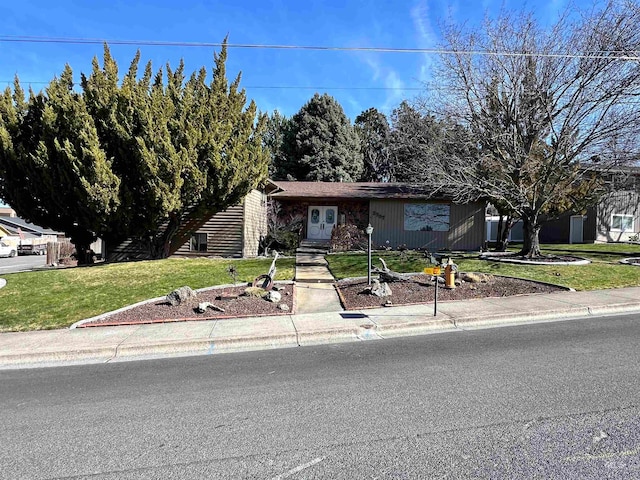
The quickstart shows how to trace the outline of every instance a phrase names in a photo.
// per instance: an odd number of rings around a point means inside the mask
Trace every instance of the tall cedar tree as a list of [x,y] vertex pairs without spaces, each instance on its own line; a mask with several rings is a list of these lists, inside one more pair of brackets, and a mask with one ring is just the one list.
[[290,140],[292,119],[283,115],[276,110],[268,117],[263,137],[263,144],[270,156],[269,171],[269,177],[274,179],[283,180],[288,180],[288,173],[292,168],[286,153],[286,145]]
[[65,232],[75,244],[79,262],[86,263],[92,261],[88,249],[93,240],[109,231],[109,217],[117,211],[120,204],[118,193],[121,179],[113,173],[111,160],[101,148],[94,122],[88,112],[82,95],[73,92],[72,69],[67,65],[59,78],[54,78],[43,93],[30,92],[27,102],[17,78],[14,85],[14,93],[8,87],[0,99],[0,195],[23,218],[37,224]]
[[339,103],[332,97],[327,94],[320,95],[316,93],[292,118],[290,131],[286,139],[285,152],[288,160],[287,169],[283,172],[291,179],[313,181],[353,182],[359,180],[363,167],[363,159],[358,136]]
[[362,181],[381,182],[390,181],[392,177],[392,170],[391,157],[389,149],[390,128],[386,116],[375,108],[369,108],[356,117],[354,124],[357,132],[360,138],[363,157],[363,172],[361,177]]
[[[123,79],[119,81],[117,65],[105,44],[103,66],[95,58],[90,76],[82,76],[82,95],[71,92],[71,69],[66,69],[63,75],[67,91],[63,99],[73,101],[57,118],[56,130],[51,130],[48,148],[40,147],[41,156],[58,169],[57,145],[65,146],[64,153],[69,152],[66,141],[71,141],[83,154],[85,169],[97,172],[90,181],[84,182],[85,171],[78,168],[60,174],[61,182],[51,181],[40,164],[49,165],[42,159],[31,160],[31,153],[37,145],[23,144],[38,137],[31,132],[41,132],[37,112],[40,104],[57,106],[62,94],[50,87],[46,94],[32,95],[28,103],[34,108],[25,110],[23,95],[17,84],[13,97],[6,91],[3,100],[3,124],[9,124],[0,133],[2,137],[2,195],[20,214],[41,224],[62,230],[77,238],[74,228],[99,235],[112,245],[130,236],[148,245],[152,258],[164,258],[188,239],[194,226],[215,213],[239,202],[244,195],[267,177],[268,156],[262,149],[263,116],[256,117],[256,106],[252,101],[246,109],[246,93],[239,89],[240,75],[229,85],[226,78],[225,65],[227,55],[226,38],[221,53],[215,56],[212,82],[206,83],[207,71],[203,68],[185,81],[183,62],[174,72],[167,64],[166,75],[161,68],[154,76],[149,62],[138,77],[139,52],[135,57]],[[76,183],[89,185],[103,194],[105,205],[83,215],[83,210],[97,204],[79,195]],[[35,197],[22,185],[33,185],[47,193]],[[59,217],[64,214],[71,218],[71,226],[60,222]],[[85,137],[92,142],[88,147],[81,143]],[[52,121],[46,110],[43,121]],[[31,161],[36,166],[27,168]]]

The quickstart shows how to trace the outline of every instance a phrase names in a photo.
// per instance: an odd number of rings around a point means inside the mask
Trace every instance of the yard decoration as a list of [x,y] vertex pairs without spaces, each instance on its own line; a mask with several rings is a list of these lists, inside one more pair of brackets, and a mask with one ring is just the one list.
[[261,287],[263,290],[268,291],[272,290],[275,277],[277,271],[276,266],[276,262],[279,256],[278,252],[274,250],[274,258],[271,265],[268,273],[259,276],[255,278],[253,283],[253,287]]
[[390,282],[409,281],[409,274],[401,274],[390,270],[387,265],[383,258],[378,258],[382,264],[382,268],[376,267],[372,268],[373,272],[378,274],[381,281]]
[[224,313],[225,309],[221,307],[215,305],[209,302],[202,302],[198,304],[198,306],[193,310],[197,313],[205,313],[208,308],[217,311]]

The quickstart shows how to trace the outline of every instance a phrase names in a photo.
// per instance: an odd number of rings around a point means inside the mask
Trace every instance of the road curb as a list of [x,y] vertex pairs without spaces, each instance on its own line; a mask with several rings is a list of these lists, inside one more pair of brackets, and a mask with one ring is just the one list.
[[600,306],[577,306],[542,312],[510,312],[481,316],[469,316],[456,318],[445,314],[435,318],[427,318],[410,322],[398,322],[384,325],[368,319],[372,323],[352,326],[319,329],[301,330],[296,326],[295,331],[284,333],[234,336],[216,338],[208,337],[144,343],[122,343],[99,347],[45,350],[0,354],[0,367],[31,366],[35,364],[90,361],[135,360],[146,356],[205,355],[238,351],[258,350],[348,342],[365,341],[431,333],[457,331],[495,326],[524,324],[573,318],[584,319],[596,316],[640,312],[640,303],[627,302],[619,304]]

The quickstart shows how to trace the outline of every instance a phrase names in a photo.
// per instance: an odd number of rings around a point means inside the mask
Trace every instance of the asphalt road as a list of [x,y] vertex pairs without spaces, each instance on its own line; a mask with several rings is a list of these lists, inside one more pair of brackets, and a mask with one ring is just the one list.
[[0,372],[0,478],[12,479],[79,478],[96,479],[277,478],[640,478],[640,316],[634,315],[460,332],[369,342],[198,357]]
[[36,267],[43,267],[46,263],[46,255],[23,255],[25,256],[5,257],[0,258],[0,275],[8,273],[12,273],[22,271],[29,270]]

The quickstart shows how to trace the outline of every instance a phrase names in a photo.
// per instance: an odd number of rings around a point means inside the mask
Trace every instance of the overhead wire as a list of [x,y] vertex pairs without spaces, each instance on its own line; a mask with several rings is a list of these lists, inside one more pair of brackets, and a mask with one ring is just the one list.
[[[298,45],[273,44],[231,43],[226,43],[226,48],[253,49],[300,50],[331,51],[362,52],[432,54],[446,55],[453,54],[491,56],[521,56],[530,57],[610,59],[615,55],[615,60],[640,61],[640,56],[636,52],[632,55],[624,51],[596,51],[585,54],[561,53],[527,52],[494,51],[482,50],[453,50],[433,48],[372,47],[348,46]],[[61,37],[0,35],[0,42],[78,44],[101,44],[105,43],[113,45],[180,47],[185,48],[220,48],[225,44],[221,42],[200,42],[110,39]]]

